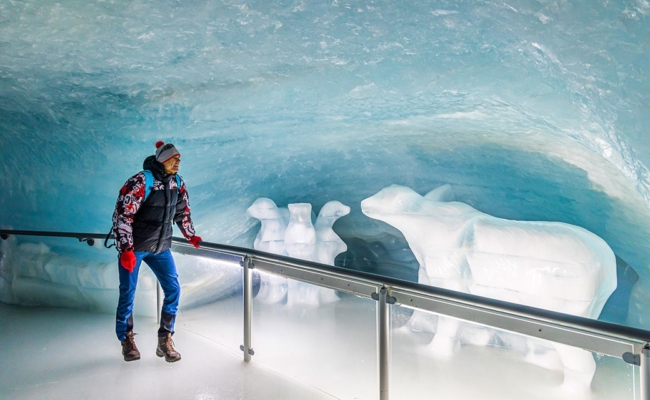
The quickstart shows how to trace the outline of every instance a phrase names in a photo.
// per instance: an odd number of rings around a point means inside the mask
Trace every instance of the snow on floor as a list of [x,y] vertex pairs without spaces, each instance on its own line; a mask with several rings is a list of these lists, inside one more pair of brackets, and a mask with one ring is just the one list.
[[[340,302],[320,307],[255,304],[253,318],[253,347],[255,354],[251,363],[243,363],[239,346],[242,342],[242,305],[240,296],[179,312],[174,340],[184,359],[174,364],[168,364],[154,355],[157,328],[153,318],[135,317],[136,340],[142,354],[142,360],[128,363],[122,361],[119,344],[113,333],[113,316],[60,309],[26,308],[0,304],[0,332],[3,360],[0,364],[0,399],[97,399],[102,398],[141,399],[332,399],[378,399],[374,301],[343,295]],[[458,400],[499,399],[566,400],[572,398],[558,391],[563,372],[545,369],[525,362],[523,355],[509,350],[485,347],[463,346],[453,360],[434,359],[427,351],[427,338],[401,328],[392,333],[391,399],[451,399]],[[598,370],[592,384],[593,400],[609,399],[625,400],[634,398],[634,377],[639,373],[621,361],[607,357],[597,357]]]

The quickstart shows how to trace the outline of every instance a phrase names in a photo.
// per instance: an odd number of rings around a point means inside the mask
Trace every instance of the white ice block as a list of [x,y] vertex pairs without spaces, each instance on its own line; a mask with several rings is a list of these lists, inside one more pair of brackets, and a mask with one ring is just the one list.
[[[362,210],[369,217],[386,222],[401,231],[421,266],[420,281],[424,283],[515,303],[596,319],[617,285],[615,256],[610,247],[598,236],[580,227],[558,222],[519,221],[502,219],[481,212],[464,203],[454,201],[450,185],[445,185],[430,192],[424,197],[407,187],[393,185],[360,202]],[[573,392],[588,392],[595,366],[591,354],[583,350],[554,344],[564,366],[566,390]],[[454,340],[462,326],[451,318],[441,317],[431,347],[439,355],[448,356],[453,353]],[[479,340],[472,334],[472,342],[487,343],[492,339],[482,331]]]

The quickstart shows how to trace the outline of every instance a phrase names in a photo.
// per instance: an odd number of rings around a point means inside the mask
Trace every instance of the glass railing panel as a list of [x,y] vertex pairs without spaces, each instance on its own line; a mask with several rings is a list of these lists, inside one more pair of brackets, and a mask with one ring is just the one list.
[[[378,399],[376,327],[376,302],[372,300],[315,286],[262,273],[263,286],[254,302],[252,346],[255,352],[252,362],[262,365],[284,376],[342,399]],[[282,294],[283,290],[287,292],[286,300]]]
[[[639,370],[619,359],[601,356],[580,350],[575,352],[563,350],[564,358],[582,366],[582,373],[576,373],[565,368],[556,347],[551,342],[544,342],[516,334],[400,306],[391,306],[392,346],[391,387],[392,399],[429,399],[434,392],[437,398],[463,400],[487,399],[512,400],[592,399],[631,400],[635,398],[635,375]],[[595,373],[589,371],[589,365],[595,366]]]
[[[596,372],[573,373],[554,345],[548,342],[533,341],[520,335],[457,321],[445,317],[441,328],[436,315],[391,305],[392,334],[391,373],[391,398],[428,398],[433,393],[442,398],[554,399],[566,398],[639,399],[639,371],[622,360],[590,353],[578,363],[584,369],[590,358]],[[253,360],[281,374],[340,398],[378,398],[375,301],[342,293],[332,303],[332,290],[319,297],[319,305],[311,304],[305,285],[294,281],[283,289],[295,295],[277,302],[272,301],[270,279],[255,269],[254,289],[256,293],[253,318]],[[118,294],[117,262],[115,249],[105,250],[98,241],[93,248],[70,238],[34,237],[16,239],[14,235],[2,242],[0,262],[0,300],[10,303],[76,308],[114,313]],[[175,253],[182,287],[182,294],[177,329],[184,329],[219,344],[240,355],[239,347],[243,340],[243,319],[241,267],[237,264]],[[150,269],[142,267],[135,305],[135,316],[156,317],[156,281]]]
[[243,342],[243,308],[242,269],[238,264],[199,257],[180,255],[175,255],[181,283],[181,297],[176,329],[182,329],[203,337],[222,346],[227,350],[241,355],[239,347]]
[[[117,251],[113,248],[109,249],[103,248],[103,241],[96,240],[93,247],[74,238],[62,237],[21,236],[11,235],[5,240],[0,241],[0,301],[11,304],[71,308],[115,315],[119,294],[119,284]],[[177,329],[182,328],[190,322],[206,323],[215,319],[212,315],[203,317],[198,311],[192,313],[187,320],[183,314],[187,309],[195,309],[202,305],[229,298],[233,304],[241,305],[241,270],[240,266],[202,258],[174,253],[182,289]],[[133,312],[136,319],[136,332],[145,328],[143,324],[156,323],[157,311],[157,278],[144,262],[140,268]],[[241,312],[236,312],[230,306],[225,307],[237,320],[226,325],[237,332],[236,336],[221,329],[210,329],[229,340],[219,339],[223,342],[232,346],[241,336]],[[210,331],[193,324],[192,328],[197,332]],[[231,299],[239,291],[239,299]]]
[[606,400],[615,399],[621,399],[625,400],[632,399],[640,399],[640,369],[623,361],[622,359],[594,354],[596,365],[596,371],[591,386],[591,391],[594,395],[594,398]]
[[[118,296],[117,252],[113,249],[102,249],[97,241],[93,247],[70,238],[42,237],[10,236],[0,242],[0,301],[13,304],[70,308],[96,312],[115,313]],[[146,292],[146,285],[143,285],[142,293]],[[155,303],[150,310],[155,312]]]

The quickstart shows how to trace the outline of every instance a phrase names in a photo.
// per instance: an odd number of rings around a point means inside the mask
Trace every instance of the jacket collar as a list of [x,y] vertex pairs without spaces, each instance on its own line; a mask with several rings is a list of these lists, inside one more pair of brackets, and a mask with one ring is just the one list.
[[165,183],[169,181],[173,175],[167,174],[165,171],[164,165],[156,160],[155,156],[151,155],[144,160],[143,165],[143,169],[151,171],[154,178],[155,179]]

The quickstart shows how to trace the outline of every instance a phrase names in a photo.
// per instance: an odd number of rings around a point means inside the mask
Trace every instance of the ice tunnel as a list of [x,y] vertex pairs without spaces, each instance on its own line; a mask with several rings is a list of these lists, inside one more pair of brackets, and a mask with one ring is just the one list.
[[[339,267],[417,282],[418,261],[401,231],[362,213],[361,201],[392,185],[405,186],[422,195],[450,184],[454,199],[490,216],[506,220],[556,222],[574,225],[603,239],[615,255],[618,286],[598,318],[634,328],[650,330],[650,162],[650,4],[645,0],[587,1],[572,0],[454,1],[223,0],[213,1],[30,0],[0,2],[0,166],[0,229],[107,233],[118,191],[126,179],[142,169],[143,160],[154,152],[157,140],[174,143],[183,156],[180,171],[188,187],[195,228],[205,241],[252,248],[261,223],[246,212],[258,198],[270,198],[279,206],[309,202],[315,214],[333,199],[351,208],[332,228],[348,247],[333,262]],[[115,288],[114,253],[59,240],[16,237],[3,241],[0,275],[0,300],[9,304],[69,306],[113,313],[114,298],[94,289]],[[200,283],[186,292],[186,307],[200,306],[232,295],[239,277],[227,272],[206,276],[211,265],[181,257],[179,263]],[[30,279],[12,286],[8,271],[20,264]],[[82,305],[87,298],[94,299],[92,308]],[[70,267],[82,271],[72,277]],[[81,278],[90,283],[82,290]]]

